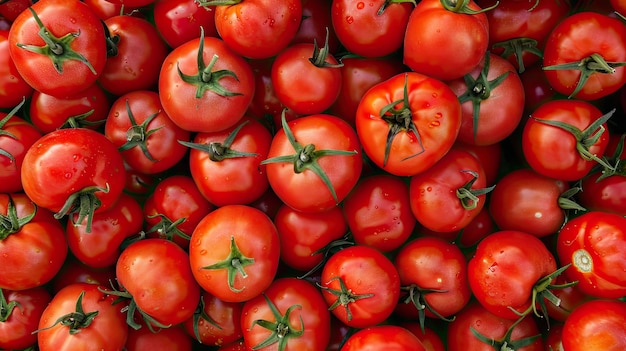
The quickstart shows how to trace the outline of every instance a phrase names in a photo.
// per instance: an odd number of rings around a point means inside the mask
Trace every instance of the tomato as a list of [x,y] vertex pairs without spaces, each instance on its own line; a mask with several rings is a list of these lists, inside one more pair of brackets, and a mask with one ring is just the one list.
[[553,100],[538,107],[527,120],[522,132],[521,138],[523,153],[530,167],[538,173],[550,177],[566,181],[571,181],[580,179],[588,173],[600,160],[607,146],[609,138],[607,130],[606,119],[610,118],[611,112],[605,115],[596,107],[588,102],[577,100]]
[[[104,28],[100,20],[87,5],[77,0],[46,0],[37,2],[27,11],[23,11],[12,24],[9,34],[10,54],[20,74],[34,89],[50,95],[65,97],[76,93],[87,88],[95,82],[102,72],[106,62],[106,48]],[[68,17],[68,13],[74,14]]]
[[[584,293],[577,287],[578,283],[577,281],[571,281],[567,279],[565,275],[559,275],[555,281],[555,285],[560,285],[564,287],[560,288],[556,288],[551,291],[560,301],[559,305],[557,306],[551,303],[546,303],[546,307],[549,317],[556,321],[563,322],[566,320],[573,310],[587,301],[593,299],[593,297]],[[553,327],[552,322],[549,322],[549,328]]]
[[24,99],[28,98],[32,95],[34,90],[22,77],[18,71],[14,62],[10,55],[9,47],[10,43],[8,38],[9,34],[9,30],[0,30],[0,108],[12,108],[16,106]]
[[93,84],[85,90],[64,98],[61,98],[35,91],[32,96],[29,106],[29,113],[30,119],[34,126],[43,133],[48,133],[60,128],[81,127],[92,129],[96,129],[105,123],[110,108],[111,100],[102,88],[97,84]]
[[394,1],[380,0],[365,2],[361,1],[357,2],[348,0],[332,0],[332,24],[338,38],[347,51],[362,57],[382,57],[398,51],[402,46],[408,21],[414,5],[411,1]]
[[271,77],[273,88],[280,102],[287,108],[298,114],[308,115],[321,113],[328,109],[337,99],[342,84],[340,65],[334,57],[328,53],[328,46],[315,43],[303,43],[291,45],[279,53],[274,60],[271,70]]
[[618,13],[622,14],[626,13],[626,2],[622,0],[610,0],[610,3],[614,10]]
[[4,223],[0,232],[0,264],[4,271],[0,278],[0,288],[12,290],[23,290],[41,286],[53,279],[63,264],[68,253],[68,249],[63,228],[59,222],[53,219],[47,219],[40,217],[36,217],[34,206],[25,204],[27,199],[18,195],[0,194],[0,221]]
[[205,216],[197,226],[192,235],[189,248],[189,254],[193,275],[202,288],[220,299],[231,302],[243,302],[255,297],[269,287],[277,272],[280,255],[280,245],[276,227],[269,217],[259,210],[250,206],[240,205],[226,205],[218,208]]
[[626,261],[620,253],[626,246],[626,219],[620,215],[608,213],[591,211],[581,215],[568,221],[559,232],[557,243],[557,253],[562,264],[572,264],[564,273],[570,281],[578,281],[578,289],[591,296],[607,298],[617,298],[626,295],[626,279],[624,279],[623,271],[626,267]]
[[506,174],[497,182],[496,186],[490,195],[489,210],[492,217],[498,227],[502,230],[513,230],[524,231],[539,237],[544,237],[556,233],[566,221],[566,209],[572,208],[573,202],[565,192],[570,188],[567,182],[547,177],[527,168],[514,170]]
[[7,350],[14,350],[25,349],[35,345],[37,341],[37,335],[33,333],[38,329],[39,322],[44,310],[52,298],[49,292],[43,286],[20,291],[0,290],[0,348]]
[[478,303],[469,303],[461,312],[457,314],[455,320],[448,324],[447,335],[447,341],[448,351],[460,351],[464,350],[481,351],[489,351],[507,349],[522,351],[544,351],[544,344],[538,327],[532,316],[528,315],[518,321],[499,317],[491,313]]
[[[555,91],[548,81],[543,71],[541,62],[528,66],[526,70],[519,75],[524,89],[524,97],[525,95],[524,107],[526,114],[534,112],[535,109],[544,103],[562,97],[562,96]],[[526,122],[523,118],[521,122]]]
[[7,114],[0,111],[0,193],[6,193],[21,192],[23,188],[21,177],[21,169],[28,150],[42,135],[32,124],[22,118],[15,115],[17,111],[17,107]]
[[215,11],[215,25],[219,35],[224,41],[228,47],[241,56],[254,59],[266,58],[274,56],[287,47],[297,32],[302,20],[302,7],[301,0],[238,0],[226,5],[219,5],[220,1],[210,1],[204,1],[204,5],[210,5],[217,4]]
[[324,350],[328,346],[330,338],[330,315],[326,303],[319,290],[308,281],[289,277],[275,280],[264,293],[249,300],[243,306],[241,321],[244,341],[247,346],[256,350],[303,350]]
[[37,333],[39,350],[43,351],[96,350],[122,350],[128,336],[128,327],[125,320],[125,315],[120,310],[125,306],[113,303],[117,299],[113,296],[108,296],[100,290],[98,284],[76,283],[67,286],[55,294],[51,301],[44,311],[40,320]]
[[410,331],[418,337],[422,343],[426,351],[446,351],[443,341],[437,331],[431,328],[426,327],[422,330],[418,322],[402,322],[400,326]]
[[359,330],[350,336],[342,346],[341,351],[367,351],[382,350],[409,351],[425,351],[427,350],[417,336],[408,330],[402,327],[394,325],[380,325],[366,328]]
[[110,286],[115,279],[115,266],[110,266],[102,269],[90,267],[84,264],[74,257],[69,255],[64,264],[51,282],[51,290],[54,294],[66,286],[75,283],[88,283],[103,286]]
[[129,331],[128,339],[125,345],[125,350],[130,351],[142,351],[146,350],[157,351],[193,351],[193,340],[185,331],[182,326],[173,326],[169,328],[163,328],[153,332],[146,328],[141,328],[137,330],[131,328]]
[[175,48],[190,40],[198,38],[202,27],[206,36],[213,37],[217,37],[218,35],[215,25],[215,8],[212,6],[202,6],[197,1],[181,0],[158,0],[154,2],[153,13],[155,27],[163,39],[171,48]]
[[[486,177],[479,160],[469,153],[458,149],[452,149],[430,168],[410,178],[409,190],[411,211],[419,223],[431,230],[442,232],[448,232],[462,229],[472,221],[485,205],[486,195],[492,188],[486,188]],[[447,216],[441,216],[442,212],[446,212]]]
[[24,192],[39,206],[57,213],[55,217],[59,218],[67,214],[79,213],[76,223],[82,223],[83,218],[88,218],[86,231],[90,232],[91,217],[95,211],[103,211],[112,206],[120,196],[125,184],[125,173],[124,162],[116,147],[103,135],[93,130],[82,128],[54,130],[40,138],[25,154],[21,175]]
[[241,339],[243,335],[241,322],[242,316],[243,303],[239,302],[227,302],[219,299],[205,291],[202,291],[201,296],[200,310],[195,313],[193,317],[184,322],[183,326],[186,332],[203,345],[218,346],[226,345]]
[[[94,268],[103,268],[115,265],[121,251],[121,244],[128,238],[139,233],[143,226],[143,213],[140,205],[134,198],[129,195],[122,193],[115,206],[105,211],[94,214],[92,220],[92,231],[87,234],[85,222],[77,226],[69,220],[66,227],[67,243],[72,254],[83,263]],[[74,214],[74,221],[78,215]]]
[[155,0],[113,0],[112,3],[119,4],[130,7],[131,8],[138,8],[146,6],[153,4]]
[[193,143],[185,142],[180,142],[191,149],[189,155],[189,167],[193,180],[201,194],[211,203],[217,206],[221,206],[229,204],[248,204],[258,199],[270,187],[266,172],[266,167],[260,163],[267,158],[272,140],[272,135],[260,122],[251,118],[245,117],[237,124],[222,131],[216,132],[197,133],[194,138]]
[[319,43],[323,43],[328,35],[328,45],[330,53],[338,53],[340,46],[340,42],[336,35],[332,24],[331,7],[332,0],[302,0],[302,19],[297,32],[289,45],[297,43],[312,43],[315,41]]
[[7,21],[12,22],[15,20],[18,15],[29,7],[34,3],[30,0],[12,0],[10,1],[5,1],[0,4],[0,16],[4,17]]
[[453,147],[454,148],[460,149],[470,153],[479,160],[485,173],[486,184],[489,186],[493,186],[501,175],[501,170],[500,169],[503,164],[502,157],[506,150],[504,150],[503,143],[496,143],[488,145],[483,145],[469,144],[462,142],[457,139]]
[[[132,296],[131,307],[127,321],[132,326],[136,328],[140,326],[136,322],[132,324],[132,311],[137,310],[152,330],[152,326],[167,328],[183,322],[192,317],[200,299],[200,289],[192,274],[189,262],[189,255],[180,247],[174,243],[165,239],[155,238],[149,238],[134,242],[121,253],[116,263],[116,269],[117,281],[124,291],[121,295]],[[108,292],[113,295],[117,292]]]
[[446,320],[461,310],[469,302],[471,295],[468,279],[466,258],[459,247],[442,239],[431,237],[419,237],[404,245],[398,252],[394,259],[394,263],[398,271],[404,295],[396,309],[396,314],[414,320],[417,316],[421,326],[424,325],[425,317],[438,318]]
[[474,1],[421,0],[411,13],[408,22],[404,39],[403,59],[405,64],[413,71],[441,80],[450,80],[462,77],[470,72],[478,65],[488,49],[489,33],[489,24],[486,15]]
[[109,2],[108,0],[82,0],[100,19],[105,20],[111,17],[119,15],[123,13],[125,14],[132,15],[137,9],[126,6],[122,6],[122,4],[118,3]]
[[106,119],[104,130],[105,135],[120,151],[125,162],[131,167],[145,174],[156,174],[169,169],[183,159],[186,154],[187,150],[179,141],[189,141],[190,133],[176,125],[164,111],[158,93],[147,90],[135,90],[117,98],[113,103]]
[[[109,49],[105,66],[97,82],[107,91],[118,96],[137,90],[152,89],[156,87],[162,63],[169,51],[167,46],[160,36],[155,27],[146,19],[125,15],[119,15],[106,19],[105,24],[108,31],[109,43]],[[139,46],[143,50],[136,50]]]
[[458,137],[459,141],[470,144],[488,145],[498,143],[513,133],[520,121],[524,111],[524,89],[520,78],[512,64],[506,60],[494,54],[486,54],[483,60],[469,73],[462,78],[447,82],[462,103],[462,122]]
[[250,103],[254,94],[254,74],[248,62],[230,49],[226,45],[221,39],[214,37],[205,37],[203,32],[200,37],[189,41],[177,47],[171,51],[163,62],[159,77],[158,89],[163,109],[170,117],[174,123],[183,129],[194,132],[208,132],[224,130],[234,125],[242,118]]
[[537,298],[542,298],[549,293],[550,285],[556,273],[556,260],[543,242],[533,235],[518,231],[499,231],[489,235],[479,242],[474,255],[468,262],[468,271],[470,287],[474,296],[487,310],[499,317],[514,320],[536,308],[533,304]]
[[595,100],[609,95],[620,89],[626,82],[626,69],[622,66],[626,59],[626,48],[623,44],[626,40],[626,25],[618,19],[595,12],[579,12],[567,17],[556,26],[548,37],[544,53],[543,68],[547,78],[556,91],[562,94],[584,100]]
[[585,303],[574,310],[570,315],[563,326],[562,335],[562,339],[563,349],[569,351],[596,350],[616,351],[623,350],[626,346],[626,303],[622,301],[612,300],[593,300]]
[[364,151],[374,164],[391,174],[399,176],[410,176],[420,173],[435,164],[451,148],[459,133],[461,122],[461,106],[455,94],[446,84],[429,76],[413,72],[399,74],[373,86],[364,95],[358,107],[356,117],[356,129]]
[[323,296],[333,315],[350,327],[359,328],[371,327],[385,321],[392,314],[400,296],[400,281],[398,272],[391,261],[379,251],[371,247],[358,245],[346,248],[337,252],[330,257],[322,269],[320,284]]
[[281,261],[294,269],[307,272],[317,267],[325,258],[325,250],[336,241],[344,237],[348,229],[348,225],[340,207],[334,207],[327,211],[310,213],[298,211],[286,205],[282,205],[278,210],[274,219],[280,239],[280,251]]
[[[283,128],[274,135],[267,158],[261,164],[267,164],[267,174],[270,185],[278,197],[287,205],[297,210],[308,212],[321,212],[336,206],[344,199],[356,184],[360,176],[363,162],[359,154],[360,148],[357,134],[349,124],[338,117],[325,114],[318,114],[298,118],[288,123],[283,117]],[[304,190],[308,196],[302,196]]]
[[366,245],[374,247],[380,251],[387,252],[397,249],[404,244],[412,233],[416,225],[416,219],[411,210],[408,184],[400,178],[384,174],[380,174],[362,178],[348,197],[344,200],[343,209],[351,232],[355,242],[360,245]]

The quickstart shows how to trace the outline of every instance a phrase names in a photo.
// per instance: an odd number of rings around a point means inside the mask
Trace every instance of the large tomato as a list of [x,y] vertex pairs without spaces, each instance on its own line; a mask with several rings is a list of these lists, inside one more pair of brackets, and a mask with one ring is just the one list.
[[340,351],[366,351],[383,350],[406,351],[428,351],[417,336],[405,328],[394,325],[378,325],[359,330],[349,336],[342,347]]
[[20,291],[0,290],[0,348],[7,350],[19,350],[34,346],[37,341],[37,335],[34,333],[37,329],[43,312],[52,298],[49,292],[43,287],[29,289]]
[[398,74],[371,87],[362,98],[357,110],[355,123],[359,139],[367,156],[379,167],[392,175],[408,176],[417,174],[429,168],[445,155],[457,139],[461,124],[461,105],[451,88],[442,82],[429,76],[413,72],[407,72]]
[[567,351],[587,351],[592,350],[615,351],[625,350],[626,346],[626,303],[622,301],[612,300],[601,300],[589,301],[575,309],[570,315],[563,326],[562,333],[562,341],[563,349]]

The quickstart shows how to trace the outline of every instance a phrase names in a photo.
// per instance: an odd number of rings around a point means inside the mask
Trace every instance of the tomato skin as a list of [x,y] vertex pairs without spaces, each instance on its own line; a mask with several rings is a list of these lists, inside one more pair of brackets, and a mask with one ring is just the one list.
[[622,215],[626,215],[626,197],[622,194],[626,194],[626,177],[619,175],[614,175],[600,180],[602,172],[595,172],[584,178],[583,178],[581,186],[583,190],[577,196],[580,203],[583,207],[591,211],[595,211],[608,212]]
[[301,43],[313,43],[315,40],[320,45],[325,42],[328,32],[328,45],[330,53],[337,53],[340,47],[340,43],[335,33],[334,27],[332,26],[331,9],[331,4],[332,0],[302,0],[302,20],[298,29],[290,44]]
[[502,163],[503,149],[503,143],[496,143],[488,145],[479,145],[463,143],[457,139],[453,147],[454,148],[460,149],[470,153],[479,160],[485,173],[485,177],[487,186],[491,186],[495,184],[497,179],[500,177],[500,168]]
[[[82,54],[93,68],[94,72],[84,63],[77,60],[67,60],[62,65],[62,73],[57,72],[48,56],[32,52],[15,45],[20,44],[41,46],[45,44],[43,40],[39,35],[39,28],[31,11],[23,11],[12,24],[9,34],[10,53],[17,68],[24,79],[35,89],[54,96],[63,97],[71,95],[87,88],[94,83],[102,72],[106,62],[106,47],[104,29],[99,19],[87,5],[77,0],[46,0],[36,2],[31,8],[37,14],[48,31],[57,37],[61,37],[69,33],[81,33],[71,42],[71,48],[78,53]],[[66,14],[73,13],[72,20]]]
[[339,297],[329,290],[342,291],[340,282],[343,282],[350,295],[356,295],[358,298],[351,299],[344,305],[340,303],[331,310],[332,314],[348,326],[356,328],[362,328],[374,326],[384,321],[392,314],[400,295],[400,281],[398,272],[391,261],[379,251],[367,246],[356,245],[341,250],[331,256],[322,269],[320,284],[324,298],[329,307],[338,301]]
[[417,336],[408,330],[402,327],[394,325],[378,325],[359,330],[348,338],[340,351],[369,351],[382,350],[407,351],[425,351],[427,350]]
[[274,56],[287,47],[297,32],[302,19],[302,4],[300,0],[248,0],[232,5],[215,6],[215,25],[220,36],[233,51],[244,57],[254,59],[266,58]]
[[[403,53],[404,63],[413,71],[424,74],[437,79],[448,80],[459,78],[468,73],[479,63],[487,51],[489,36],[489,24],[485,12],[473,15],[459,14],[445,9],[439,0],[428,0],[419,2],[410,15],[404,38],[404,49]],[[479,6],[470,0],[468,7],[474,10],[480,10]],[[458,56],[457,52],[464,52]]]
[[541,240],[534,236],[525,232],[510,231],[500,231],[491,234],[478,243],[474,256],[468,261],[468,271],[470,287],[477,300],[489,311],[499,317],[515,320],[519,318],[518,314],[512,311],[510,307],[520,313],[528,309],[531,304],[531,296],[533,287],[538,280],[556,271],[556,260]]
[[619,215],[608,213],[591,211],[568,221],[559,232],[557,242],[557,250],[558,256],[563,265],[573,263],[564,273],[570,281],[578,281],[577,288],[589,295],[602,298],[618,298],[626,295],[626,281],[622,273],[626,266],[626,261],[621,253],[626,247],[626,219]]
[[587,302],[574,310],[570,315],[563,326],[562,335],[562,342],[564,350],[570,351],[597,350],[615,351],[622,350],[626,347],[626,302],[615,300],[605,300],[601,299]]
[[[348,51],[362,57],[382,57],[393,53],[401,48],[407,24],[414,5],[408,2],[392,3],[385,3],[385,0],[379,0],[367,2],[356,2],[348,0],[332,0],[332,25],[339,40]],[[380,6],[386,6],[383,12],[379,13]]]
[[[626,48],[623,44],[626,40],[626,25],[616,18],[594,12],[580,12],[567,17],[556,26],[548,37],[544,52],[543,67],[569,63],[577,63],[593,54],[600,54],[606,62],[626,62]],[[626,69],[622,67],[616,67],[613,73],[596,72],[591,75],[582,88],[574,97],[583,100],[595,100],[609,95],[620,89],[626,82]],[[557,92],[568,96],[574,93],[581,77],[581,71],[576,69],[558,70],[544,70],[545,76]]]
[[[8,39],[9,35],[9,30],[0,29],[0,109],[9,109],[15,107],[21,102],[23,98],[28,98],[32,95],[34,90],[22,77],[18,71],[10,55],[9,48],[10,44]],[[10,4],[11,2],[6,3]]]
[[0,348],[7,350],[14,350],[25,349],[34,345],[37,341],[37,336],[34,332],[38,327],[40,318],[52,297],[48,291],[43,286],[20,291],[14,291],[6,290],[2,291],[3,299],[9,304],[13,302],[17,303],[9,315],[4,309],[3,313],[3,318],[0,322]]
[[398,248],[404,244],[413,232],[417,222],[411,211],[408,185],[400,178],[384,174],[363,177],[344,201],[343,208],[351,233],[356,244],[372,246],[383,252],[389,252]]
[[314,285],[307,281],[291,277],[276,279],[266,290],[263,294],[259,295],[248,301],[243,305],[241,324],[245,344],[249,347],[261,350],[274,350],[278,346],[275,344],[260,348],[255,348],[275,331],[266,329],[254,322],[258,320],[265,320],[271,322],[278,322],[271,310],[266,298],[272,302],[283,317],[286,311],[294,306],[299,306],[290,312],[288,321],[291,326],[291,332],[304,331],[301,335],[287,334],[288,339],[284,351],[295,350],[308,351],[325,350],[329,343],[330,337],[330,314],[325,301],[320,292]]
[[85,283],[94,284],[102,286],[108,286],[116,279],[115,272],[115,266],[111,266],[106,268],[100,269],[93,268],[85,265],[77,259],[69,255],[64,264],[52,281],[51,292],[55,293],[67,286],[74,283]]
[[[379,167],[389,173],[399,176],[409,176],[417,174],[427,169],[437,162],[451,148],[459,133],[461,122],[461,107],[457,97],[447,85],[440,81],[423,74],[412,72],[406,72],[394,76],[382,82],[375,85],[366,92],[359,105],[356,116],[356,128],[359,139],[367,156]],[[409,106],[412,116],[412,120],[421,138],[421,146],[417,136],[412,132],[404,130],[397,134],[393,140],[386,165],[384,161],[385,149],[390,124],[380,116],[381,109],[393,102],[400,101],[401,106],[404,93],[405,80],[407,83]]]
[[[581,130],[585,130],[591,124],[602,116],[602,112],[595,106],[587,102],[579,100],[552,100],[538,107],[527,120],[522,132],[522,147],[524,156],[530,167],[538,173],[549,177],[566,181],[572,181],[580,179],[587,174],[596,163],[596,161],[583,159],[576,147],[577,141],[571,133],[559,128],[537,121],[537,119],[564,122]],[[589,147],[589,152],[597,157],[601,157],[606,149],[609,139],[608,132],[603,132],[595,143]],[[608,129],[606,122],[602,125],[604,130]]]
[[[122,350],[128,336],[128,327],[125,314],[120,311],[123,305],[114,304],[116,297],[111,295],[107,295],[99,290],[99,286],[94,284],[76,283],[64,288],[54,295],[51,302],[44,311],[41,318],[37,335],[39,348],[42,351],[67,351],[80,349],[88,351],[105,350]],[[87,327],[81,328],[79,333],[69,334],[69,327],[59,324],[53,325],[60,317],[76,311],[76,304],[81,292],[85,292],[82,301],[82,307],[85,313],[98,311],[97,315]]]
[[[193,232],[189,248],[189,254],[193,275],[202,288],[220,299],[230,302],[241,302],[249,300],[264,291],[272,282],[277,272],[280,254],[280,245],[277,230],[274,224],[265,213],[255,208],[243,205],[226,205],[216,209],[204,217]],[[240,273],[236,273],[232,290],[228,287],[228,272],[226,268],[216,269],[207,269],[203,268],[226,259],[231,253],[231,240],[236,244],[243,256],[254,259],[254,262],[243,267],[248,276],[244,278]]]
[[[227,302],[219,299],[205,291],[202,291],[201,298],[204,305],[203,312],[213,320],[209,321],[201,316],[197,325],[200,338],[198,341],[203,345],[218,346],[226,345],[241,339],[243,335],[241,323],[242,315],[243,303],[235,302]],[[190,318],[182,324],[186,332],[195,339],[196,337],[194,330],[194,318]]]
[[[23,188],[21,177],[21,170],[27,151],[42,135],[31,123],[14,115],[0,127],[0,149],[12,156],[13,160],[5,155],[0,154],[0,193],[10,193],[21,192]],[[0,111],[0,120],[4,119],[8,114]]]
[[[164,110],[174,123],[183,129],[194,132],[208,132],[224,130],[236,124],[243,116],[251,102],[254,94],[254,75],[252,69],[247,61],[227,47],[221,39],[214,37],[205,37],[202,57],[207,66],[215,54],[219,57],[212,68],[212,72],[220,70],[231,70],[236,77],[226,76],[216,81],[227,91],[239,94],[234,96],[222,96],[210,90],[206,91],[200,98],[195,97],[198,86],[184,82],[179,74],[178,68],[184,74],[194,76],[198,74],[198,54],[200,38],[193,39],[177,47],[170,52],[163,62],[159,77],[158,91]],[[214,113],[205,113],[212,110]]]
[[167,325],[175,325],[183,322],[192,316],[200,300],[200,288],[194,279],[189,264],[189,256],[181,247],[168,240],[157,238],[149,238],[132,243],[121,253],[116,264],[116,273],[118,282],[133,298],[136,303],[137,307],[160,323]]
[[154,24],[160,35],[170,48],[175,48],[190,40],[200,37],[200,26],[204,29],[206,36],[214,37],[218,36],[217,30],[215,24],[214,6],[204,6],[200,5],[196,2],[184,0],[175,1],[169,0],[158,0],[154,2],[153,12],[154,14]]
[[137,330],[130,328],[129,331],[128,339],[125,345],[125,350],[130,351],[142,351],[146,350],[159,351],[192,351],[194,343],[192,339],[181,326],[171,326],[173,327],[160,329],[156,332],[150,331],[147,327],[143,327]]

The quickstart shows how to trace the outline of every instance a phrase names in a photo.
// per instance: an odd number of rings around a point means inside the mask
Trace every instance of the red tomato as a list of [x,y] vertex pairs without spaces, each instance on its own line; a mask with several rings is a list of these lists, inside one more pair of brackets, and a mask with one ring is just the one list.
[[87,5],[77,0],[45,0],[36,2],[28,11],[23,11],[12,24],[9,34],[10,54],[21,76],[35,89],[47,94],[62,97],[72,95],[87,88],[94,83],[103,71],[106,61],[106,45],[103,24]]
[[332,24],[338,38],[347,51],[362,57],[382,57],[398,51],[402,45],[410,15],[413,10],[413,3],[406,1],[392,2],[384,0],[368,1],[332,0]]
[[81,350],[92,351],[109,349],[114,350],[121,350],[126,342],[128,331],[125,314],[120,311],[125,305],[115,304],[116,297],[107,295],[101,291],[99,285],[83,283],[75,283],[64,288],[54,295],[53,299],[43,312],[37,333],[39,350],[44,351],[60,351]]
[[2,306],[2,312],[0,315],[0,348],[7,350],[21,350],[35,345],[37,341],[37,335],[34,333],[38,327],[40,319],[45,309],[52,298],[49,292],[43,287],[38,287],[21,291],[0,290],[0,306]]
[[262,292],[271,284],[277,271],[280,255],[280,246],[277,230],[271,219],[261,211],[252,207],[241,205],[226,205],[213,211],[204,217],[197,226],[192,235],[189,249],[189,253],[192,270],[195,278],[202,288],[222,300],[232,302],[241,302],[249,300]]
[[[266,160],[261,163],[267,165],[267,174],[270,185],[278,197],[287,205],[297,210],[308,212],[318,212],[327,210],[338,205],[355,186],[361,173],[363,158],[359,155],[360,147],[357,134],[349,124],[338,117],[325,114],[318,114],[298,118],[287,123],[283,117],[283,128],[274,137]],[[307,196],[302,196],[302,190],[307,190]]]
[[496,143],[488,145],[482,145],[468,144],[457,140],[453,146],[455,148],[463,150],[470,153],[479,160],[485,172],[486,184],[490,186],[494,185],[500,176],[500,167],[503,165],[502,158],[504,151],[503,143]]
[[324,298],[334,316],[347,325],[356,328],[364,328],[376,325],[390,317],[398,301],[400,293],[400,281],[398,272],[391,261],[379,251],[373,248],[365,246],[352,246],[337,252],[330,257],[322,269],[320,284]]
[[337,53],[339,49],[340,43],[336,35],[332,24],[331,11],[331,4],[332,0],[302,0],[302,19],[298,29],[290,44],[301,43],[312,43],[316,40],[319,44],[324,43],[328,35],[328,45],[330,53]]
[[[0,30],[0,108],[12,108],[16,106],[24,99],[28,98],[32,95],[34,90],[22,77],[18,71],[14,62],[10,55],[9,46],[9,30]],[[0,7],[14,2],[10,1],[0,6]]]
[[[458,149],[452,149],[430,168],[410,178],[410,204],[412,212],[418,222],[428,229],[440,232],[449,232],[462,229],[466,226],[475,218],[485,205],[486,195],[491,189],[486,187],[486,177],[479,160],[469,153]],[[446,216],[440,215],[446,212]]]
[[548,37],[544,52],[543,69],[548,80],[558,93],[584,100],[595,100],[609,95],[620,89],[626,82],[626,70],[620,62],[626,62],[626,26],[621,20],[595,12],[579,12],[567,17],[556,26]]
[[242,338],[243,334],[241,322],[242,316],[243,303],[237,302],[227,302],[219,299],[203,290],[201,297],[200,310],[195,313],[193,317],[184,322],[183,326],[186,332],[202,344],[212,346],[220,346],[229,344]]
[[215,25],[220,36],[233,51],[247,58],[255,59],[272,57],[287,47],[297,32],[303,16],[301,0],[247,0],[226,5],[219,5],[220,1],[206,1],[206,5],[218,4],[215,9]]
[[116,147],[103,135],[93,130],[81,128],[55,130],[45,135],[26,152],[21,177],[24,191],[37,205],[55,212],[58,219],[66,214],[79,213],[77,223],[82,223],[83,218],[88,218],[86,231],[90,232],[91,217],[95,211],[103,211],[112,206],[120,196],[125,184],[125,173],[124,162]]
[[416,219],[411,210],[408,184],[401,179],[390,175],[381,174],[362,178],[348,197],[344,200],[343,209],[353,238],[356,244],[371,246],[383,252],[388,252],[396,249],[403,245],[412,233],[416,225]]
[[131,328],[129,331],[128,339],[125,346],[125,350],[130,351],[144,351],[148,350],[153,351],[192,351],[193,347],[193,340],[185,331],[182,326],[175,326],[168,328],[163,328],[153,332],[146,328],[141,328],[137,330]]
[[542,241],[530,234],[518,231],[499,231],[488,236],[478,243],[475,254],[468,262],[468,270],[470,287],[474,296],[485,308],[498,317],[515,320],[520,317],[519,313],[529,314],[531,310],[536,308],[533,304],[537,298],[543,298],[557,268],[555,259]]
[[0,4],[0,16],[4,17],[7,21],[12,22],[16,19],[18,15],[29,7],[34,3],[30,0],[12,0],[10,1],[5,1]]
[[609,138],[607,130],[606,119],[610,117],[610,113],[603,116],[601,111],[590,103],[578,100],[553,100],[538,107],[526,122],[521,135],[523,154],[530,167],[538,173],[550,177],[567,181],[579,180],[588,173],[600,160],[607,146]]
[[328,346],[330,338],[330,315],[325,301],[320,292],[314,285],[307,281],[289,277],[275,280],[263,293],[246,302],[243,307],[241,321],[244,341],[247,346],[256,350],[297,350],[305,351],[324,350]]
[[430,76],[436,79],[447,80],[459,78],[472,71],[480,62],[488,49],[489,31],[488,20],[484,12],[468,14],[461,11],[474,12],[483,10],[473,1],[452,2],[437,0],[421,0],[411,13],[406,29],[403,52],[404,63],[413,71]]
[[159,95],[155,92],[147,90],[135,90],[117,98],[111,107],[104,128],[104,134],[120,151],[125,162],[132,168],[145,174],[156,174],[169,169],[182,160],[188,150],[178,142],[190,140],[190,133],[173,123],[169,116],[163,110]]
[[445,351],[446,349],[440,335],[434,329],[426,327],[425,326],[423,330],[418,322],[404,322],[399,325],[405,328],[410,331],[418,337],[422,343],[424,347],[425,351]]
[[186,130],[196,132],[208,132],[224,130],[234,125],[242,118],[250,103],[254,94],[254,74],[248,62],[228,48],[221,39],[214,37],[204,37],[203,33],[199,38],[191,40],[177,47],[169,53],[163,63],[159,78],[159,94],[163,108],[175,124]]
[[159,33],[164,40],[171,48],[175,48],[190,40],[199,38],[202,26],[206,36],[213,37],[217,37],[218,35],[215,25],[215,6],[204,6],[195,1],[187,0],[158,0],[154,2],[153,12],[154,18],[154,24]]
[[64,264],[52,281],[52,292],[55,293],[59,291],[66,286],[75,283],[88,283],[103,286],[109,286],[116,279],[115,274],[115,266],[112,266],[101,269],[93,268],[85,265],[77,259],[69,255]]
[[366,154],[377,166],[394,175],[407,176],[418,174],[435,164],[452,146],[458,135],[461,123],[461,106],[455,94],[446,84],[429,76],[413,72],[409,72],[396,75],[370,88],[362,98],[356,113],[356,128],[361,143]]
[[383,350],[406,351],[425,351],[427,350],[417,336],[408,330],[402,327],[394,325],[381,325],[379,326],[374,326],[362,329],[349,336],[342,347],[340,351],[368,351]]
[[572,265],[564,272],[570,281],[578,281],[577,288],[588,295],[605,298],[617,298],[626,295],[626,279],[623,273],[626,268],[626,258],[621,254],[626,248],[626,219],[620,215],[593,211],[581,215],[566,222],[558,234],[557,249],[559,259],[563,265],[570,264]]
[[574,310],[570,315],[563,326],[562,335],[562,341],[563,349],[569,351],[585,351],[592,350],[615,351],[624,350],[626,347],[626,303],[622,301],[612,300],[594,300],[585,303]]

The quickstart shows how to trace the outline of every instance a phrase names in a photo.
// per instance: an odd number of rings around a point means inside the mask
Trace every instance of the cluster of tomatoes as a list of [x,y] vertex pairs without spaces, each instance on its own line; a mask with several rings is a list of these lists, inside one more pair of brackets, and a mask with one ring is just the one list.
[[0,5],[0,350],[343,350],[415,350],[624,351],[626,345],[626,180],[624,171],[626,122],[626,1],[487,0],[1,0]]

